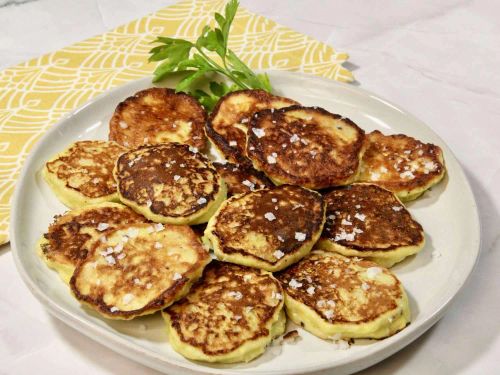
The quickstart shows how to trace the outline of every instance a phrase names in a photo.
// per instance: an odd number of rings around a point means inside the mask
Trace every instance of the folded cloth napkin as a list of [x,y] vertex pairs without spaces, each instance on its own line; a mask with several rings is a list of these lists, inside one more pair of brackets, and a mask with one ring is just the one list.
[[[203,27],[213,19],[213,12],[223,10],[225,2],[218,0],[185,0],[105,33],[10,68],[0,71],[0,244],[8,242],[8,230],[10,201],[20,169],[30,150],[43,133],[63,116],[97,95],[111,88],[151,74],[156,65],[147,62],[151,41],[158,35],[178,37],[193,40],[200,34]],[[334,48],[246,10],[240,7],[231,29],[230,48],[254,69],[290,70],[308,73],[346,82],[354,81],[352,73],[341,65],[348,59],[347,53],[337,52]]]

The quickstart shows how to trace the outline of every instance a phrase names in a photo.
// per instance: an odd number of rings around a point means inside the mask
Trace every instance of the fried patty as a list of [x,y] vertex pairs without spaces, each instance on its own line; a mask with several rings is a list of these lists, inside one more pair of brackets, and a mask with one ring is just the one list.
[[294,322],[320,338],[336,340],[348,338],[381,338],[389,336],[404,328],[410,320],[410,312],[406,294],[399,280],[388,270],[379,266],[375,263],[357,258],[349,258],[338,254],[319,251],[315,250],[308,256],[277,275],[285,291],[285,304],[288,317]]
[[118,192],[121,201],[153,221],[174,224],[197,224],[207,222],[212,214],[226,197],[226,187],[224,182],[207,158],[191,146],[175,143],[168,143],[141,147],[121,155],[117,162],[115,170],[115,178],[118,184]]
[[110,201],[117,201],[116,185],[112,173],[115,162],[119,155],[128,150],[114,142],[93,140],[89,141],[77,141],[46,163],[42,172],[43,176],[58,198],[67,206],[71,208],[78,208],[84,205]]
[[333,186],[346,185],[353,182],[358,172],[363,149],[364,131],[350,120],[316,107],[307,107],[293,106],[277,110],[266,110],[256,113],[252,118],[249,130],[247,134],[247,155],[251,160],[255,169],[262,171],[276,184],[288,183],[314,189],[320,189]]
[[246,157],[246,135],[249,122],[253,114],[261,110],[274,108],[277,109],[299,104],[295,101],[287,98],[273,95],[263,90],[242,90],[229,93],[220,99],[209,117],[206,127],[206,132],[208,137],[223,156],[228,160],[234,163],[241,164],[250,165],[249,161]]
[[166,225],[158,224],[140,224],[124,225],[107,233],[105,241],[94,241],[87,257],[78,264],[70,281],[71,290],[77,299],[107,318],[127,320],[139,316],[153,313],[170,305],[187,294],[192,284],[200,277],[205,266],[210,262],[211,258],[193,231],[187,226]]
[[273,272],[284,268],[303,257],[309,252],[321,233],[325,218],[325,206],[320,193],[296,186],[288,185],[283,185],[270,189],[264,189],[232,197],[223,203],[218,211],[210,220],[205,231],[205,239],[210,242],[218,259],[234,263],[262,269]]
[[173,89],[153,87],[141,91],[119,103],[110,121],[110,128],[109,139],[129,148],[136,148],[145,144],[155,144],[169,142],[178,142],[202,149],[206,146],[206,140],[204,129],[206,118],[206,113],[204,109],[196,99],[184,93],[176,93]]
[[429,143],[424,143],[411,137],[402,134],[392,135],[385,135],[378,131],[373,131],[367,135],[365,142],[366,150],[362,159],[362,166],[358,181],[363,182],[372,182],[393,192],[403,201],[409,201],[417,198],[428,189],[439,182],[444,177],[445,169],[443,153],[440,147]]
[[410,255],[414,254],[423,248],[425,241],[422,226],[413,219],[411,215],[392,192],[373,184],[358,184],[351,185],[346,188],[333,190],[324,196],[327,207],[327,218],[320,241],[318,242],[317,247],[330,251],[334,251],[347,256],[366,257],[384,266],[389,267]]
[[274,184],[261,172],[257,171],[250,166],[244,164],[240,165],[227,162],[223,163],[219,162],[215,162],[213,165],[226,183],[228,190],[228,196],[245,193],[259,189],[274,187]]
[[267,272],[223,262],[213,261],[206,269],[202,278],[185,298],[162,312],[167,325],[169,341],[173,349],[189,359],[223,363],[248,362],[261,354],[272,339],[284,332],[286,320],[283,311],[283,292],[279,282]]
[[99,239],[104,240],[108,232],[120,225],[147,222],[145,218],[122,204],[108,202],[88,206],[59,215],[55,216],[54,221],[37,244],[38,253],[48,266],[56,270],[67,284],[77,264],[87,257],[92,241]]

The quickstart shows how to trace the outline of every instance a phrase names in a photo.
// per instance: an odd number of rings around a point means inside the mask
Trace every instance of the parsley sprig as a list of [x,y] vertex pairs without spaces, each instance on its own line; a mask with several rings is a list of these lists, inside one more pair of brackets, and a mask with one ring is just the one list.
[[[194,43],[184,39],[164,37],[158,37],[153,43],[161,44],[150,50],[150,56],[149,61],[163,61],[157,67],[154,72],[153,82],[157,82],[163,79],[168,75],[174,73],[184,73],[183,77],[176,86],[176,91],[186,92],[196,97],[208,110],[212,109],[218,99],[229,92],[241,89],[262,89],[270,92],[272,88],[267,74],[255,74],[228,46],[230,28],[237,11],[239,4],[237,0],[231,0],[227,4],[223,15],[215,13],[216,27],[205,26],[201,34]],[[215,75],[219,74],[226,77],[229,83],[214,81],[209,82],[209,90],[205,91],[199,88],[197,83],[202,78],[209,78]]]

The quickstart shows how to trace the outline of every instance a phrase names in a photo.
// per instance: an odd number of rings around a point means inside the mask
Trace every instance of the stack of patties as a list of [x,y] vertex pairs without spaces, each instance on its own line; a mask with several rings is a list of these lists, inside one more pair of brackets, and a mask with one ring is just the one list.
[[[43,260],[60,274],[78,300],[110,319],[129,319],[161,310],[184,296],[196,280],[201,277],[204,267],[212,260],[199,237],[187,224],[206,222],[226,197],[226,186],[208,159],[197,151],[205,147],[204,125],[206,113],[196,100],[185,94],[176,94],[174,90],[154,88],[139,92],[118,105],[110,125],[110,141],[78,141],[46,163],[43,174],[50,186],[63,203],[74,209],[56,217],[38,244],[38,251]],[[121,201],[124,205],[107,201]],[[171,222],[179,225],[163,225]]]
[[[79,301],[109,319],[130,319],[162,310],[172,348],[188,359],[220,363],[248,362],[263,353],[272,340],[285,332],[286,317],[318,337],[333,341],[338,349],[348,347],[348,340],[359,338],[383,338],[394,334],[411,322],[408,299],[400,281],[388,268],[423,249],[425,241],[423,229],[401,202],[415,199],[443,178],[445,169],[441,148],[403,135],[386,136],[377,131],[367,134],[352,120],[317,107],[302,107],[295,101],[259,90],[236,91],[223,96],[209,116],[194,97],[170,89],[150,88],[131,96],[118,105],[110,123],[110,141],[80,141],[47,163],[43,174],[62,202],[75,209],[57,217],[37,246],[44,261],[59,272]],[[212,161],[206,139],[224,160]]]

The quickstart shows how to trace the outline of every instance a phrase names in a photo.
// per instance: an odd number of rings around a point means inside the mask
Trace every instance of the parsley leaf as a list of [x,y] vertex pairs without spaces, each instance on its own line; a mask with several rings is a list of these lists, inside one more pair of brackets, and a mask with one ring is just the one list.
[[[149,62],[161,62],[156,68],[153,74],[153,82],[158,82],[172,73],[183,72],[184,76],[176,86],[176,91],[186,92],[197,98],[204,107],[211,111],[219,98],[232,91],[243,89],[261,89],[271,92],[272,88],[267,74],[255,74],[228,46],[228,42],[231,25],[235,17],[239,4],[237,0],[230,0],[225,7],[224,14],[215,13],[216,26],[212,27],[208,26],[204,27],[201,34],[194,43],[187,40],[159,36],[153,43],[160,44],[150,50]],[[198,81],[216,75],[224,76],[231,84],[210,81],[209,90],[205,91],[198,88]]]

